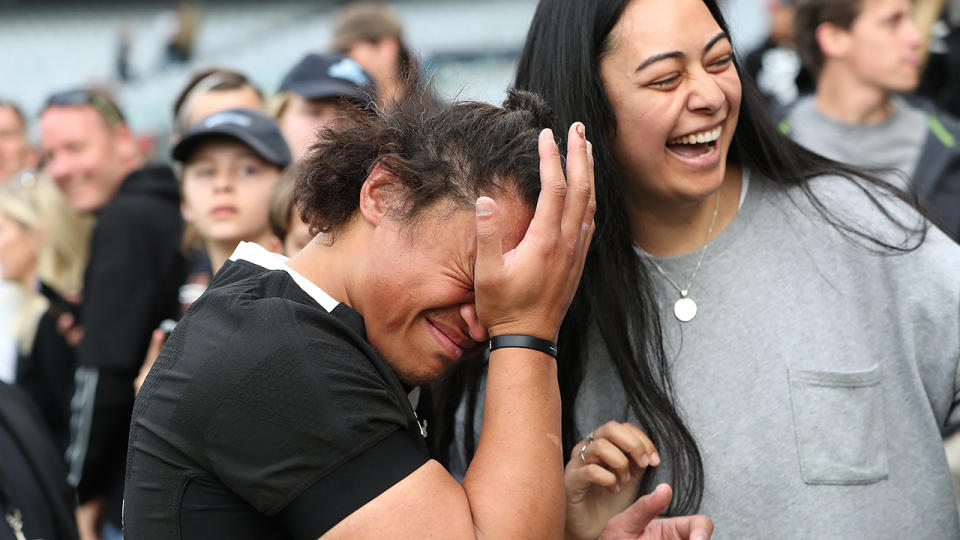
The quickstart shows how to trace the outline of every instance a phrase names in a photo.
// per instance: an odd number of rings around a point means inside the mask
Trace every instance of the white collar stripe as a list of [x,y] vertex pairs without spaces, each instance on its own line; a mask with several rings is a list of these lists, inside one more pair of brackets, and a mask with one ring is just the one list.
[[332,312],[340,303],[314,283],[287,265],[288,258],[282,255],[270,252],[258,244],[251,242],[241,242],[229,259],[235,261],[243,260],[270,270],[282,270],[288,273],[297,285],[306,293],[317,302],[328,312]]

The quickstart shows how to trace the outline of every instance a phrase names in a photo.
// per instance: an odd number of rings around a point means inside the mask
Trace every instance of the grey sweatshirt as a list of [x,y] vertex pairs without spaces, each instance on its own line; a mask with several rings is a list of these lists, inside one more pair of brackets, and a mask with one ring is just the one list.
[[[904,255],[879,255],[842,237],[818,215],[799,190],[776,187],[766,179],[754,177],[738,217],[712,243],[689,293],[700,309],[693,321],[681,324],[672,313],[678,293],[649,265],[657,283],[666,345],[679,407],[704,456],[705,490],[701,511],[716,521],[716,539],[765,538],[857,539],[960,538],[957,510],[941,440],[941,431],[960,422],[957,370],[960,346],[960,248],[934,227],[920,248]],[[576,405],[578,429],[584,434],[609,420],[631,419],[621,386],[599,343],[594,342]],[[846,180],[829,178],[812,183],[827,205],[849,223],[857,223],[888,241],[899,242],[904,238]],[[697,263],[699,250],[682,256],[656,259],[675,281],[686,284]],[[918,219],[912,211],[896,206],[897,214],[910,221]]]
[[843,124],[827,118],[816,108],[815,97],[809,96],[797,101],[787,119],[790,129],[789,136],[808,149],[832,159],[861,167],[895,169],[911,178],[916,170],[923,145],[927,136],[928,115],[900,98],[893,98],[893,111],[890,117],[880,124],[871,125]]

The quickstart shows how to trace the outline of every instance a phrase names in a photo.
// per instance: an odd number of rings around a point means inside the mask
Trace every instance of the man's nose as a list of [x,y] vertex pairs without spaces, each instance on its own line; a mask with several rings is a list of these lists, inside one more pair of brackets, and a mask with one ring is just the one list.
[[62,187],[63,182],[69,177],[70,171],[66,161],[62,158],[58,157],[54,157],[46,161],[43,168],[45,173],[56,183]]

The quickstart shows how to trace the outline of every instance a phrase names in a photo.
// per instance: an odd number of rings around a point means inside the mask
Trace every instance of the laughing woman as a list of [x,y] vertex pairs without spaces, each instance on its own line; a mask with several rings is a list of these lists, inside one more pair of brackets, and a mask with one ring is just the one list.
[[541,0],[518,67],[516,87],[542,94],[555,111],[557,127],[578,118],[591,126],[596,158],[597,230],[578,293],[560,332],[559,369],[569,492],[593,497],[590,508],[607,508],[579,530],[595,537],[617,505],[604,506],[617,490],[583,490],[597,478],[590,470],[613,460],[601,457],[600,432],[586,434],[609,420],[630,421],[644,428],[662,457],[662,464],[629,489],[646,490],[657,481],[669,481],[676,490],[672,512],[700,511],[712,517],[722,538],[897,538],[910,536],[957,537],[960,528],[939,433],[960,421],[957,377],[960,354],[960,249],[918,212],[907,195],[866,174],[813,155],[787,140],[766,120],[753,83],[741,77],[730,36],[715,0]]

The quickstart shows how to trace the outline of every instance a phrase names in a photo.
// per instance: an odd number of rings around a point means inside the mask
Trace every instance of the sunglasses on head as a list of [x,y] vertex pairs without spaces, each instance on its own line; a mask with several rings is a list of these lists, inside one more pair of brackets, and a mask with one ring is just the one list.
[[110,126],[124,123],[124,118],[116,106],[109,100],[97,93],[86,89],[74,89],[53,94],[46,101],[42,110],[45,110],[52,106],[70,106],[91,105],[101,115]]

